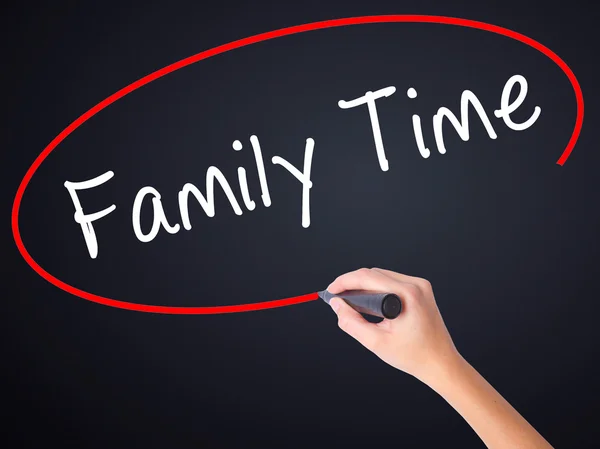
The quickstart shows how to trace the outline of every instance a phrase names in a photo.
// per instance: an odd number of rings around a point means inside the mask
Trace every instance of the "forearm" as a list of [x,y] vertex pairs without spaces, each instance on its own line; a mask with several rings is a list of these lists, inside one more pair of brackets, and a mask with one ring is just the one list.
[[431,379],[427,379],[426,383],[439,394],[459,413],[478,435],[489,449],[548,449],[552,447],[468,362],[458,355],[449,362],[445,362],[439,369],[433,370],[434,374]]

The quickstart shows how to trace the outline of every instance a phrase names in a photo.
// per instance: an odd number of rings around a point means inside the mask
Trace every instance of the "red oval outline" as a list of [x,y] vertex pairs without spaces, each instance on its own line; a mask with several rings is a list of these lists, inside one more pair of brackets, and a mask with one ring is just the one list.
[[568,77],[575,92],[577,104],[577,115],[574,130],[566,147],[556,164],[563,166],[577,142],[582,127],[584,107],[583,96],[578,80],[565,62],[551,50],[538,42],[524,35],[502,27],[472,20],[440,16],[420,15],[383,15],[379,16],[367,16],[328,20],[289,27],[256,35],[228,43],[199,53],[174,63],[152,73],[128,85],[105,99],[90,109],[74,121],[57,136],[51,142],[36,159],[25,175],[16,194],[12,210],[12,231],[17,246],[25,261],[42,277],[54,285],[69,293],[87,300],[118,308],[136,311],[166,314],[218,314],[251,311],[285,306],[314,300],[318,298],[317,292],[278,300],[238,305],[203,307],[158,306],[133,303],[111,299],[86,292],[69,285],[48,273],[29,255],[21,238],[18,223],[18,214],[23,195],[30,180],[43,161],[60,143],[82,124],[109,105],[135,90],[165,75],[197,62],[228,51],[271,39],[314,30],[361,24],[413,22],[446,24],[478,29],[502,35],[524,43],[536,49],[554,61]]

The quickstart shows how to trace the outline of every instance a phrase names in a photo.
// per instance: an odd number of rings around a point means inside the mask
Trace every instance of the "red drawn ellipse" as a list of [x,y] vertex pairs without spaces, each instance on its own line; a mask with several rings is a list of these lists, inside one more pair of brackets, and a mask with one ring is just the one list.
[[574,148],[582,127],[584,111],[583,95],[577,79],[572,71],[562,59],[547,47],[524,35],[502,27],[472,20],[440,16],[418,15],[383,15],[381,16],[365,16],[330,20],[289,27],[256,35],[225,44],[199,53],[174,63],[150,74],[128,85],[97,104],[74,121],[57,136],[50,143],[35,160],[21,182],[15,197],[12,210],[12,231],[17,246],[25,261],[42,277],[54,285],[69,293],[90,301],[113,307],[135,311],[168,314],[215,314],[251,311],[279,307],[306,302],[318,299],[317,292],[278,300],[236,305],[205,307],[186,307],[147,305],[127,302],[104,297],[81,290],[63,282],[46,271],[33,259],[24,246],[19,230],[18,215],[23,195],[30,180],[41,164],[58,145],[82,124],[113,103],[137,89],[161,77],[194,63],[231,50],[268,40],[304,32],[350,25],[384,23],[400,23],[405,22],[446,24],[478,29],[502,35],[526,44],[546,55],[560,67],[567,76],[575,92],[577,107],[576,123],[568,144],[556,164],[563,166]]

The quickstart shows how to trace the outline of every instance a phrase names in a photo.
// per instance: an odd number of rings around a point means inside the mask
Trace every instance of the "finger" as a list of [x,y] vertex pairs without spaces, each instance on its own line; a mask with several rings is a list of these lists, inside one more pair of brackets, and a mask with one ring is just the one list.
[[349,290],[364,290],[384,292],[396,287],[397,281],[386,276],[381,273],[365,268],[361,268],[361,269],[346,273],[338,277],[329,285],[327,289],[329,292],[334,294]]
[[379,268],[372,268],[373,271],[377,271],[384,275],[401,282],[409,283],[417,285],[421,285],[427,283],[428,281],[422,278],[418,277],[411,276],[404,274],[395,272],[390,270]]
[[331,299],[330,304],[332,308],[338,317],[338,326],[345,332],[371,351],[375,351],[384,334],[383,331],[374,324],[367,321],[356,311],[340,298],[336,297]]
[[415,284],[398,281],[376,270],[361,268],[361,269],[344,274],[340,276],[330,284],[327,290],[331,293],[336,294],[348,290],[365,290],[386,293],[394,293],[398,294],[405,305],[418,297],[419,289]]
[[381,268],[374,267],[370,270],[376,271],[384,275],[401,282],[414,283],[418,278],[404,274],[385,269]]

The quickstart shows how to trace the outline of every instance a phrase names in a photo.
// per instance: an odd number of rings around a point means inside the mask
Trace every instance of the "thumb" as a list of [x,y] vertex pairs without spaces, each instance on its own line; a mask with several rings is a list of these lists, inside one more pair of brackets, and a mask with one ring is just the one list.
[[338,325],[341,329],[368,349],[372,351],[377,347],[383,335],[382,331],[376,327],[376,325],[367,321],[355,310],[339,297],[335,297],[330,300],[330,305],[338,317]]

